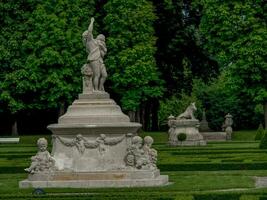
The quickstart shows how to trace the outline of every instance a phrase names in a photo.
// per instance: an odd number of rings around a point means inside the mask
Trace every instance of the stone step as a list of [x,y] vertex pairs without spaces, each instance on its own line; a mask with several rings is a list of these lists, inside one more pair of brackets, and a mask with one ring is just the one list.
[[256,182],[255,183],[255,187],[258,188],[263,188],[267,187],[267,177],[255,177]]
[[102,100],[98,100],[92,99],[94,100],[75,100],[72,105],[116,105],[115,101],[110,99]]
[[111,180],[74,180],[68,181],[64,180],[60,181],[31,181],[27,179],[20,182],[19,183],[19,187],[22,188],[32,188],[30,187],[37,188],[101,188],[105,187],[105,188],[109,187],[110,188],[131,187],[142,187],[159,186],[168,185],[168,176],[166,175],[161,175],[157,177],[149,179],[133,179]]
[[5,138],[3,137],[0,138],[0,143],[19,143],[20,138],[16,137],[18,138],[13,138],[9,137],[11,138],[7,137]]
[[67,111],[67,115],[75,116],[78,115],[124,115],[118,105],[72,105],[71,107],[70,105]]
[[200,132],[204,139],[204,140],[209,141],[226,141],[226,133],[224,132]]
[[59,171],[47,174],[48,173],[38,174],[29,174],[28,179],[28,180],[32,181],[45,180],[51,180],[55,181],[70,180],[112,180],[133,179],[147,179],[156,178],[160,175],[160,171],[157,169],[153,170],[131,170],[125,171],[127,170],[115,171],[101,171],[81,172],[73,172]]
[[96,115],[91,115],[85,114],[83,115],[76,116],[74,115],[65,115],[59,118],[58,123],[61,124],[94,124],[109,123],[128,122],[130,121],[128,116],[124,115],[114,115],[110,114]]

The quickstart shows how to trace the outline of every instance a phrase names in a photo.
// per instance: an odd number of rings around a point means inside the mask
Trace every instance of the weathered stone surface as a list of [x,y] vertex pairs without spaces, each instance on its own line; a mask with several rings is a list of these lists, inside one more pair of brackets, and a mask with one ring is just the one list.
[[[185,112],[181,114],[176,118],[174,116],[170,116],[168,119],[168,123],[169,129],[168,133],[169,135],[169,139],[168,144],[172,146],[202,146],[206,145],[206,141],[204,141],[203,137],[199,132],[198,127],[199,129],[199,122],[194,116],[194,111],[198,110],[195,106],[195,103],[191,103],[187,108]],[[178,135],[180,134],[182,133],[186,134],[186,140],[184,141],[178,141]]]
[[20,182],[19,185],[20,188],[27,188],[31,187],[36,188],[86,188],[104,188],[102,187],[109,188],[130,187],[144,187],[159,186],[163,186],[168,184],[168,176],[166,175],[161,175],[154,178],[140,178],[142,179],[136,178],[136,179],[132,177],[128,179],[109,179],[105,177],[105,179],[97,180],[99,179],[93,180],[88,179],[86,180],[61,180],[47,181],[35,181],[25,180]]
[[90,93],[90,91],[104,91],[104,83],[107,77],[106,66],[105,68],[104,59],[105,54],[106,56],[107,50],[105,42],[105,37],[103,34],[99,34],[95,39],[93,35],[93,30],[94,18],[91,18],[91,21],[89,26],[87,30],[82,34],[83,40],[83,42],[86,48],[87,54],[88,52],[87,60],[87,64],[84,65],[81,71],[83,76],[83,89],[84,93]]
[[255,177],[255,187],[258,188],[266,188],[267,186],[267,177]]
[[[130,122],[128,116],[122,113],[121,109],[113,100],[109,99],[109,95],[101,95],[92,93],[94,97],[99,97],[99,99],[92,99],[89,94],[84,95],[82,99],[75,100],[73,104],[68,108],[67,113],[60,118],[59,123],[47,126],[53,133],[53,146],[51,155],[55,161],[55,166],[56,170],[48,173],[38,173],[30,174],[27,180],[20,182],[20,187],[116,187],[153,186],[164,185],[168,183],[168,176],[161,176],[156,167],[157,153],[151,146],[153,142],[152,138],[148,136],[144,140],[138,136],[136,132],[142,126],[138,123],[134,123]],[[132,156],[133,165],[127,164],[127,155]],[[138,138],[137,143],[134,141]]]
[[44,138],[39,138],[37,142],[38,150],[37,154],[36,155],[31,157],[31,163],[30,167],[24,170],[32,174],[39,173],[48,173],[54,170],[55,170],[55,160],[50,154],[47,150],[47,140]]
[[227,140],[226,135],[226,133],[224,132],[201,132],[200,134],[202,135],[204,140],[207,141],[225,141]]
[[203,111],[202,120],[200,122],[199,131],[202,132],[208,132],[212,131],[209,126],[208,122],[206,118],[206,115],[205,110]]
[[227,138],[227,140],[231,140],[233,129],[232,130],[233,120],[232,118],[234,117],[229,113],[225,116],[225,120],[222,126],[222,130],[226,132]]
[[11,137],[13,138],[5,137],[7,138],[3,137],[0,137],[0,143],[19,143],[20,139],[21,138],[16,137],[16,138]]
[[[169,124],[170,129],[169,130],[169,141],[168,143],[172,146],[201,146],[206,145],[206,143],[203,138],[203,137],[199,132],[198,130],[199,122],[200,121],[192,119],[190,120],[169,120],[168,124]],[[182,142],[178,141],[177,136],[181,133],[185,133],[186,135],[186,140]]]
[[192,120],[196,119],[194,115],[194,113],[197,109],[195,105],[195,102],[194,102],[190,104],[186,109],[184,113],[180,114],[177,118],[177,120],[182,119],[194,119]]
[[142,124],[130,122],[129,117],[122,112],[120,107],[109,96],[104,90],[104,84],[106,76],[105,67],[103,62],[103,58],[106,52],[104,40],[104,36],[100,35],[94,40],[92,33],[94,20],[92,17],[88,30],[83,33],[83,41],[86,47],[88,53],[87,62],[81,69],[83,77],[83,93],[79,95],[78,100],[75,100],[64,115],[60,117],[57,124],[48,125],[48,129],[52,131],[53,145],[51,157],[54,161],[55,169],[51,170],[28,171],[33,173],[29,174],[28,179],[20,182],[20,187],[24,188],[29,187],[67,187],[78,188],[101,187],[115,187],[156,186],[168,184],[168,176],[161,176],[156,166],[157,158],[157,151],[152,148],[153,140],[149,135],[143,139],[136,134]]

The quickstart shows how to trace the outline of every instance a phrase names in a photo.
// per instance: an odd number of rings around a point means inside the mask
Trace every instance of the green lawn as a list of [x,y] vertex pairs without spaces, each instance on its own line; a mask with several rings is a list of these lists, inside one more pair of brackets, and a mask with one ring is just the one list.
[[[254,188],[254,176],[267,176],[267,151],[258,149],[259,143],[254,141],[255,131],[240,131],[234,133],[233,141],[227,142],[210,142],[207,146],[201,147],[170,147],[166,145],[167,141],[167,133],[157,132],[142,133],[141,136],[150,135],[155,139],[154,147],[158,150],[159,155],[158,160],[158,165],[162,172],[160,173],[169,175],[171,184],[163,187],[149,188],[131,188],[109,189],[46,189],[47,194],[41,198],[44,199],[141,199],[192,200],[206,199],[213,200],[230,199],[254,200],[267,199],[267,189],[258,189]],[[22,170],[30,164],[30,157],[36,153],[36,140],[40,137],[45,137],[50,140],[50,136],[22,136],[20,144],[0,144],[0,199],[37,199],[32,194],[33,189],[18,189],[18,182],[26,178],[27,174]]]

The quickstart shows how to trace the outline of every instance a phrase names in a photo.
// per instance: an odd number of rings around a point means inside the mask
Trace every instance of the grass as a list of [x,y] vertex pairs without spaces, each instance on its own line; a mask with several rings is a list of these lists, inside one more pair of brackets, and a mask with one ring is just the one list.
[[[69,189],[65,188],[57,189],[50,188],[44,190],[48,193],[41,199],[140,199],[162,199],[174,200],[223,199],[232,200],[230,199],[254,200],[263,198],[267,196],[267,189],[256,189],[254,186],[254,176],[267,176],[267,151],[258,149],[259,142],[254,142],[255,131],[239,131],[234,133],[233,141],[227,142],[212,142],[203,147],[170,147],[166,145],[167,141],[167,133],[157,132],[141,133],[141,136],[150,135],[154,138],[154,146],[158,151],[158,165],[161,169],[161,173],[169,175],[171,184],[163,187],[149,188],[127,188],[113,189],[109,188],[101,189]],[[32,194],[32,189],[18,189],[18,182],[26,178],[27,174],[22,170],[30,164],[30,157],[36,153],[36,142],[39,137],[45,137],[50,140],[50,136],[22,136],[19,144],[0,144],[0,199],[36,199]]]

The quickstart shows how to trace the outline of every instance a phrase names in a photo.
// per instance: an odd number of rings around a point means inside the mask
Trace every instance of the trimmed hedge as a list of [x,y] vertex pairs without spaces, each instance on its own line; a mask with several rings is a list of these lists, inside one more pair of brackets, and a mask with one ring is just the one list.
[[159,164],[158,166],[161,171],[211,171],[230,170],[267,170],[267,162],[259,163],[237,163],[234,162],[230,163],[198,163],[178,164]]
[[264,135],[264,129],[262,124],[260,124],[258,128],[255,136],[255,140],[261,140]]
[[260,142],[259,148],[262,149],[267,149],[267,131],[264,131],[264,134]]
[[240,194],[205,194],[201,195],[194,195],[194,200],[239,200],[240,196]]

